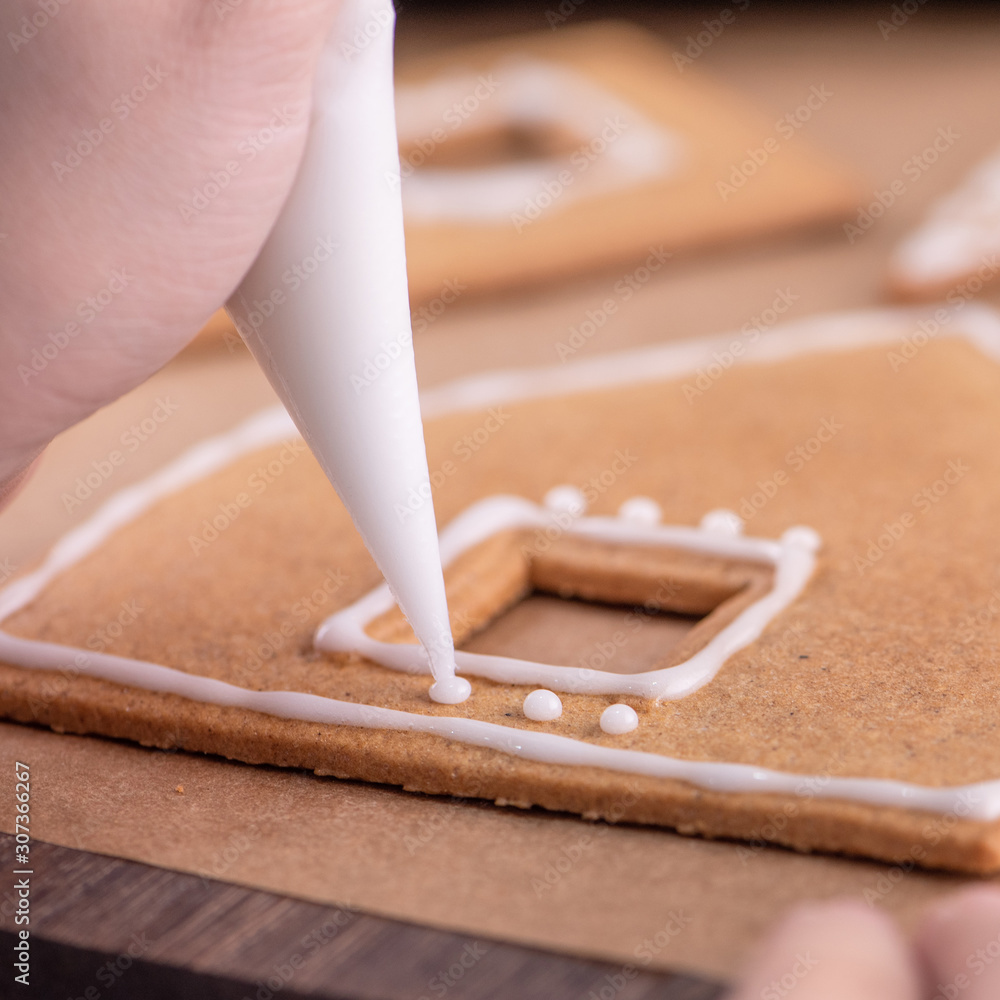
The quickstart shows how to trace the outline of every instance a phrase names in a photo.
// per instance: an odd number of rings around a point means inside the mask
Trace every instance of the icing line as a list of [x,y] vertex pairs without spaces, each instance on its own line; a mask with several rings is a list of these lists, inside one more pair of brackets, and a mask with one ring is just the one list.
[[713,791],[773,793],[859,801],[946,813],[962,803],[962,815],[990,821],[1000,816],[1000,780],[937,789],[887,779],[814,776],[776,771],[747,764],[682,760],[652,753],[602,746],[559,735],[446,716],[431,716],[347,702],[295,691],[253,691],[213,679],[146,662],[104,654],[90,654],[66,646],[19,639],[0,632],[0,656],[8,660],[20,656],[33,658],[36,669],[63,670],[149,690],[168,693],[206,703],[235,707],[300,721],[426,733],[540,762],[564,765],[589,766],[650,777],[679,779]]
[[[448,111],[485,87],[487,93],[477,102],[475,128],[503,125],[560,125],[577,135],[580,147],[574,153],[500,165],[471,168],[422,167],[406,174],[402,181],[403,203],[408,219],[423,222],[505,223],[547,192],[547,186],[558,185],[561,205],[676,173],[681,157],[682,141],[673,131],[653,122],[624,100],[567,66],[538,59],[520,59],[491,66],[487,77],[459,74],[435,78],[424,84],[409,84],[396,88],[397,127],[402,139],[414,142],[442,133],[448,137],[441,124],[449,121]],[[566,170],[581,176],[569,187],[559,179]],[[450,125],[456,129],[464,118]]]
[[[245,708],[297,719],[305,708],[332,723],[422,731],[550,763],[580,762],[607,769],[681,779],[717,791],[759,791],[843,799],[992,820],[1000,818],[1000,780],[935,788],[887,779],[824,777],[774,771],[737,763],[685,761],[654,754],[604,747],[553,735],[509,728],[474,720],[407,713],[292,692],[255,692],[164,666],[15,637],[0,631],[0,658],[23,668],[73,671],[131,686],[168,691],[212,703],[215,697],[238,697]],[[0,589],[0,622],[28,604],[60,573],[96,549],[114,531],[130,523],[158,501],[250,452],[279,442],[293,433],[293,424],[282,407],[274,407],[190,449],[153,476],[118,493],[58,542],[38,569]],[[424,393],[424,413],[436,416],[508,402],[680,377],[711,360],[712,351],[739,337],[734,335],[618,353],[550,368],[469,377]],[[851,350],[895,341],[935,311],[924,309],[888,309],[836,314],[787,324],[760,338],[752,355],[736,359],[736,364],[762,363],[814,352]],[[962,328],[941,330],[942,335],[961,336],[1000,363],[1000,315],[983,305],[969,304],[945,310],[953,320],[961,308]]]
[[[701,528],[641,523],[618,517],[577,517],[545,508],[515,496],[495,496],[472,505],[447,526],[441,534],[441,556],[446,567],[462,553],[499,532],[519,528],[555,528],[561,534],[642,546],[670,546],[721,557],[764,561],[774,567],[774,582],[771,590],[746,608],[688,660],[670,667],[630,674],[547,664],[502,656],[456,651],[456,661],[461,673],[503,683],[541,685],[556,691],[596,694],[631,694],[659,700],[684,698],[711,681],[731,655],[755,641],[777,614],[793,603],[812,575],[820,539],[810,528],[792,528],[778,542],[721,532],[710,524]],[[386,583],[324,620],[316,632],[315,647],[327,652],[356,652],[388,668],[409,673],[426,673],[429,669],[419,645],[378,641],[367,633],[366,626],[396,604]],[[583,514],[582,495],[577,509]]]
[[993,274],[996,270],[996,255],[1000,250],[1000,148],[971,170],[955,189],[935,202],[922,223],[896,246],[890,258],[890,270],[900,277],[915,283],[955,280],[983,265],[987,265]]

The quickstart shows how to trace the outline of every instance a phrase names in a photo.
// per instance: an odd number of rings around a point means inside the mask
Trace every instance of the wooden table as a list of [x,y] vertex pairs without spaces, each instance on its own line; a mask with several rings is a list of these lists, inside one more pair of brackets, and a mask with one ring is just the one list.
[[[708,1000],[721,994],[721,985],[686,976],[642,972],[626,980],[621,967],[413,925],[343,909],[323,906],[144,865],[47,844],[33,844],[33,866],[38,876],[32,898],[32,983],[28,990],[14,993],[6,972],[0,979],[0,996],[135,1000],[262,1000],[316,997],[332,1000],[404,1000],[447,995],[457,1000],[516,996],[522,1000],[585,997],[611,988],[623,1000]],[[13,868],[13,837],[0,835],[2,870]],[[13,935],[6,912],[0,943],[6,956],[12,953]]]

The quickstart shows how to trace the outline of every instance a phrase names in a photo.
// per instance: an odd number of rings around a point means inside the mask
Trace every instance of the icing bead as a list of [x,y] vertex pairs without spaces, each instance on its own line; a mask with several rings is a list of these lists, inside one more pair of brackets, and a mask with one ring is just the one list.
[[553,721],[561,716],[563,710],[561,701],[555,693],[546,689],[538,689],[528,694],[524,700],[523,707],[524,714],[529,720],[541,722]]
[[662,515],[662,511],[659,505],[653,499],[643,496],[636,496],[624,502],[620,507],[618,513],[620,518],[636,523],[648,525],[654,525],[660,522]]
[[600,727],[606,733],[612,735],[619,735],[633,731],[638,727],[638,716],[634,709],[625,704],[619,703],[610,706],[604,710],[600,718]]

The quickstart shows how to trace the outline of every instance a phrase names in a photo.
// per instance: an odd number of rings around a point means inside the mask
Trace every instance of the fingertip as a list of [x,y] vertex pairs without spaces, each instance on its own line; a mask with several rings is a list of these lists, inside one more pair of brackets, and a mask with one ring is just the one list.
[[829,1000],[849,996],[854,1000],[917,1000],[919,979],[915,959],[896,924],[883,913],[856,900],[837,899],[799,905],[784,915],[762,943],[730,1000],[759,1000],[761,996],[785,995],[794,989],[797,1000]]
[[914,942],[919,952],[935,974],[941,973],[957,962],[963,961],[971,943],[984,936],[996,936],[1000,928],[1000,887],[990,884],[975,884],[963,888],[933,903],[924,911],[914,936]]

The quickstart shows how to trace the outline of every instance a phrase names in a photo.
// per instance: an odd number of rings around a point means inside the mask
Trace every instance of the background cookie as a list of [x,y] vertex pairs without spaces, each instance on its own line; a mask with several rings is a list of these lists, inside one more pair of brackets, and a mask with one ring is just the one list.
[[[465,296],[539,284],[583,272],[645,262],[655,272],[677,253],[771,235],[795,227],[845,220],[863,197],[855,174],[811,146],[801,131],[834,95],[820,83],[796,97],[798,103],[774,121],[698,70],[682,49],[672,50],[650,33],[624,22],[599,22],[449,49],[428,57],[403,58],[397,70],[397,124],[400,140],[400,173],[385,182],[402,188],[414,333],[418,335],[449,306]],[[229,318],[220,310],[202,332],[196,344],[224,343],[234,350],[240,342]]]
[[411,295],[415,303],[435,299],[449,278],[472,292],[500,290],[645,258],[656,249],[665,254],[767,235],[789,227],[845,218],[860,200],[855,176],[810,147],[798,130],[832,95],[819,84],[800,96],[801,106],[774,122],[689,65],[694,61],[633,25],[606,21],[480,44],[402,63],[397,73],[401,161]]
[[889,279],[892,290],[901,298],[928,299],[941,296],[966,299],[978,295],[1000,269],[1000,151],[996,151],[981,162],[963,179],[957,188],[932,204],[923,221],[894,248],[889,263]]

